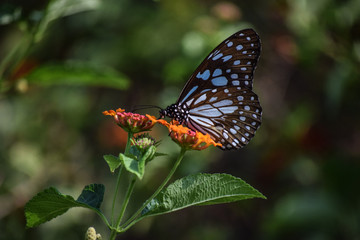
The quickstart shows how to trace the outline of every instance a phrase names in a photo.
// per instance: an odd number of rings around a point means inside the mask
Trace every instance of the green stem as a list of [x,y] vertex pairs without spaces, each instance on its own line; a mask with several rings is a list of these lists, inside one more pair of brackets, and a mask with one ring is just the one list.
[[[130,197],[133,190],[134,185],[135,181],[133,180],[136,178],[133,178],[130,184],[120,212],[120,214],[117,221],[115,225],[114,224],[114,215],[115,205],[119,188],[121,175],[123,167],[123,165],[122,165],[118,173],[117,182],[112,204],[111,221],[112,228],[111,229],[111,234],[110,239],[115,239],[117,232],[116,230],[120,224],[120,222],[127,206]],[[125,155],[128,154],[130,148],[131,142],[131,138],[133,137],[133,133],[129,132],[126,147],[124,153]]]
[[[116,184],[115,191],[112,204],[111,219],[111,223],[113,226],[114,220],[114,215],[115,205],[119,188],[121,175],[122,173],[123,165],[121,165],[121,168],[119,170]],[[129,132],[128,135],[127,142],[124,153],[127,154],[130,148],[130,144],[133,134]]]
[[90,208],[97,213],[106,225],[107,226],[110,228],[112,228],[104,214],[98,209],[94,208]]
[[128,204],[129,200],[134,188],[136,180],[136,176],[134,174],[133,176],[129,186],[123,203],[122,206],[119,217],[118,218],[115,227],[111,232],[110,240],[116,239],[115,238],[117,234],[117,228],[118,228],[123,217]]
[[160,192],[172,177],[183,158],[185,154],[186,150],[187,149],[182,148],[180,154],[178,158],[168,175],[162,183],[150,198],[143,204],[141,208],[137,210],[137,212],[130,217],[122,226],[126,226],[120,229],[121,232],[124,232],[137,222],[142,219],[141,217],[137,219],[136,218],[145,208]]
[[122,164],[118,172],[118,174],[115,190],[115,191],[112,204],[111,217],[111,223],[113,227],[114,221],[114,215],[115,205],[116,201],[119,188],[121,175],[122,174],[123,166]]

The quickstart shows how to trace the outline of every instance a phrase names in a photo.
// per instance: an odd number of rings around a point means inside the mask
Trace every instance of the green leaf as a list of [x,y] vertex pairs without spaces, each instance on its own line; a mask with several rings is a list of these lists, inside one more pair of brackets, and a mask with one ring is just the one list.
[[121,162],[119,158],[115,156],[111,155],[105,155],[103,156],[109,167],[111,172],[113,173],[121,164]]
[[29,74],[27,78],[30,82],[43,85],[62,85],[93,86],[99,86],[115,88],[120,89],[127,89],[130,83],[129,79],[122,74],[111,68],[87,62],[70,61],[63,64],[48,64],[42,65]]
[[105,189],[104,185],[100,184],[91,184],[86,186],[85,187],[79,197],[78,196],[77,202],[83,203],[91,207],[98,209],[100,209],[100,206],[103,200],[104,193]]
[[72,196],[66,195],[61,194],[56,188],[51,187],[39,193],[28,202],[25,207],[26,227],[28,228],[37,226],[54,218],[65,213],[69,209],[73,207],[82,207],[90,209],[94,211],[98,214],[104,219],[105,219],[103,215],[99,209],[103,199],[104,191],[104,186],[101,184],[92,184],[85,187],[77,201]]
[[39,26],[35,36],[35,41],[40,41],[42,38],[47,28],[51,21],[55,20],[62,17],[68,16],[82,12],[98,9],[101,5],[101,0],[79,0],[75,1],[71,0],[53,0],[50,1],[44,14],[46,14],[42,18]]
[[156,148],[155,146],[151,146],[147,149],[145,153],[142,153],[136,146],[132,146],[129,151],[130,153],[128,156],[121,153],[120,153],[119,157],[121,161],[124,165],[127,170],[128,171],[136,175],[140,180],[143,178],[145,171],[145,167],[146,163],[154,158],[156,152]]
[[226,174],[196,174],[194,175],[190,175],[176,181],[160,192],[158,196],[149,203],[136,221],[148,216],[163,214],[179,210],[187,207],[194,206],[216,204],[233,202],[253,198],[260,198],[267,199],[263,195],[244,181],[239,178]]
[[95,10],[101,6],[101,1],[99,0],[79,0],[75,1],[71,0],[55,0],[51,1],[48,7],[48,14],[51,21],[60,17],[63,17],[75,14],[86,11]]
[[142,155],[141,151],[139,150],[137,146],[133,145],[132,145],[129,150],[129,154],[128,155],[135,159],[140,159]]
[[152,160],[155,156],[156,152],[156,147],[154,146],[150,146],[142,157],[142,161],[146,162],[145,163]]
[[138,161],[133,155],[132,157],[124,155],[125,154],[120,153],[119,157],[123,165],[125,166],[126,170],[134,174],[140,179],[143,177],[145,169],[145,162],[143,161]]

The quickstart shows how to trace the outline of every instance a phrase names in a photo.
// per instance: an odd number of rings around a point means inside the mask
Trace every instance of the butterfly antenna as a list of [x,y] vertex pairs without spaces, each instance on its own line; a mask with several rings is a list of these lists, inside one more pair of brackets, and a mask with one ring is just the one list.
[[147,109],[156,108],[162,110],[162,108],[158,106],[154,105],[136,105],[132,107],[131,112],[134,112],[140,110]]

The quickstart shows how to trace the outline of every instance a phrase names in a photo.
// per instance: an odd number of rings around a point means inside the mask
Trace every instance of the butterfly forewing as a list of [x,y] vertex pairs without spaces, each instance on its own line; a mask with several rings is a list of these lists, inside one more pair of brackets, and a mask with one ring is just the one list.
[[209,134],[215,141],[222,144],[222,149],[227,149],[227,150],[240,148],[247,144],[254,135],[261,123],[261,118],[262,110],[257,95],[247,88],[231,86],[232,87],[221,87],[202,93],[196,95],[185,103],[189,110],[188,118],[185,123],[188,127],[201,132],[205,134]]
[[177,103],[180,104],[202,91],[214,89],[220,87],[230,86],[241,87],[252,89],[253,73],[260,55],[261,45],[259,37],[255,31],[251,29],[245,29],[232,35],[221,43],[209,54],[192,75],[183,89]]

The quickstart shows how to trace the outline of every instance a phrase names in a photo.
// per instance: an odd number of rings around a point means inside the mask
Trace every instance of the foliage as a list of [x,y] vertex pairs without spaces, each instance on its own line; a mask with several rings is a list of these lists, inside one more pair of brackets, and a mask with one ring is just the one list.
[[27,203],[25,207],[25,213],[27,221],[27,227],[34,227],[40,224],[50,220],[56,217],[65,213],[69,209],[73,207],[84,207],[93,210],[100,215],[102,215],[99,208],[103,200],[104,190],[104,186],[100,184],[92,184],[85,187],[81,194],[76,201],[72,196],[61,194],[58,190],[52,187],[43,191],[38,194]]

